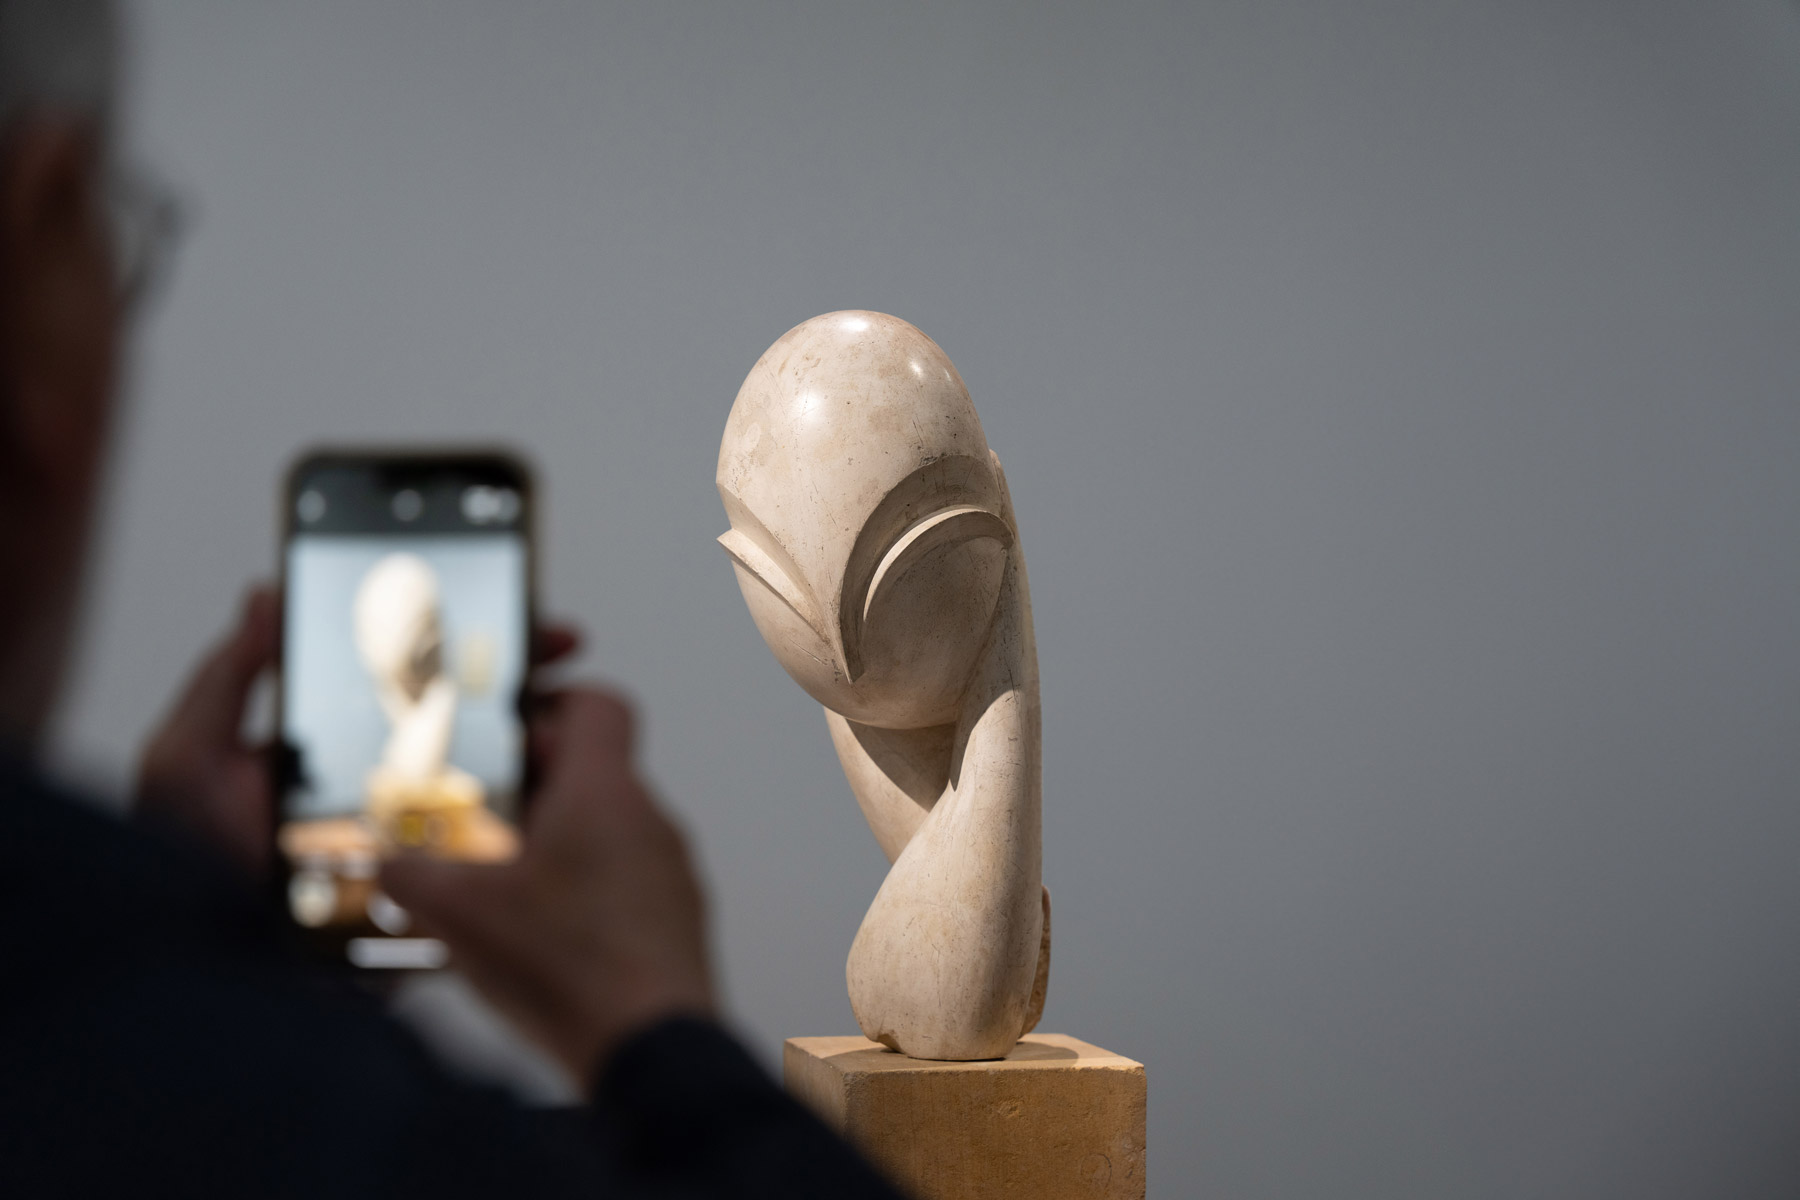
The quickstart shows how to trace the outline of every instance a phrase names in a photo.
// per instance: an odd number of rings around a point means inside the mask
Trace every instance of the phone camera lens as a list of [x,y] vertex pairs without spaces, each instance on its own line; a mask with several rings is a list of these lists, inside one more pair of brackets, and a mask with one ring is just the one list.
[[327,510],[327,502],[323,494],[316,490],[310,488],[299,496],[296,506],[297,514],[304,523],[311,524],[322,519]]
[[517,517],[519,509],[519,496],[513,489],[484,486],[474,486],[466,489],[462,496],[462,509],[465,519],[472,524],[509,524]]
[[423,510],[423,499],[417,491],[410,489],[404,489],[394,494],[392,501],[392,510],[395,517],[404,522],[410,522],[418,518]]

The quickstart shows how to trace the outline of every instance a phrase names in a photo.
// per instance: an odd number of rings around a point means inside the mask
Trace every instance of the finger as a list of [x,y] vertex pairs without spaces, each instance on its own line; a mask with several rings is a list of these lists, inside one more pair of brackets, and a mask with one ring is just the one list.
[[552,622],[538,626],[533,632],[531,652],[532,665],[541,667],[550,665],[567,659],[575,655],[581,649],[582,637],[580,629],[571,623]]
[[450,947],[452,963],[492,1001],[506,1011],[508,994],[517,988],[520,972],[514,962],[521,935],[528,939],[533,931],[520,925],[514,874],[502,867],[440,860],[413,852],[387,862],[380,875],[382,889],[409,914],[418,933],[440,939]]
[[492,865],[455,862],[415,852],[402,854],[383,863],[379,874],[382,890],[431,932],[453,941],[462,936],[494,907],[488,899],[495,886],[501,869]]
[[269,585],[260,583],[252,586],[246,597],[244,612],[239,631],[242,652],[257,668],[272,666],[278,657],[281,631],[281,599],[277,590]]
[[524,751],[526,764],[525,785],[527,793],[522,823],[527,830],[535,823],[533,814],[551,764],[556,760],[559,742],[557,734],[559,724],[556,717],[562,693],[558,691],[529,694],[523,698],[521,710],[525,723]]
[[570,688],[562,692],[545,728],[554,750],[546,765],[545,786],[592,778],[605,778],[628,771],[635,737],[635,716],[629,704],[619,695],[591,688]]
[[180,697],[167,724],[184,735],[217,744],[232,745],[238,737],[250,689],[260,674],[275,663],[279,641],[280,606],[273,590],[260,585],[248,592],[235,629],[202,660]]
[[266,749],[259,749],[230,756],[219,769],[220,787],[212,793],[214,800],[208,811],[211,823],[210,840],[255,877],[263,877],[270,865],[275,847],[274,828],[274,796]]
[[531,688],[522,693],[519,699],[520,716],[532,726],[546,726],[553,723],[565,692],[561,687]]
[[517,875],[507,868],[458,863],[411,851],[384,863],[380,877],[382,890],[408,913],[419,933],[442,940],[451,950],[451,964],[503,1013],[510,1015],[529,1037],[535,1034],[534,1024],[544,1017],[545,999],[532,991],[534,961],[528,949],[543,924],[543,914],[521,909]]
[[551,710],[546,709],[534,715],[527,727],[527,753],[538,766],[540,777],[545,766],[555,758],[558,742],[557,732],[558,724],[551,716]]
[[549,750],[539,762],[539,777],[526,830],[528,847],[555,848],[565,839],[569,820],[581,825],[596,818],[611,821],[643,810],[643,792],[636,780],[631,763],[632,713],[621,698],[589,689],[573,689],[563,694],[554,715],[547,719],[541,741]]
[[526,737],[526,752],[536,765],[537,778],[542,778],[542,768],[554,754],[556,740],[557,716],[564,690],[559,689],[527,690],[519,696],[518,712],[523,723]]

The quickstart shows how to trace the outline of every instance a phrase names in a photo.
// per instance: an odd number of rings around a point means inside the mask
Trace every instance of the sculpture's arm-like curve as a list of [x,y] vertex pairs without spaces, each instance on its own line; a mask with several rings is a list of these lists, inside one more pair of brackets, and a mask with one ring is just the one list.
[[948,788],[950,763],[958,729],[953,724],[915,730],[891,730],[860,724],[826,708],[825,713],[834,747],[861,809],[890,864],[894,862]]
[[[857,723],[826,707],[824,711],[835,750],[861,810],[891,865],[950,786],[951,763],[958,750],[958,727],[954,724],[918,729],[889,729]],[[1031,691],[1036,691],[1036,657],[1024,563],[1013,538],[1014,517],[1009,490],[997,455],[990,451],[990,460],[1001,485],[1002,512],[988,518],[1000,525],[999,538],[1009,549],[1009,568],[1015,563],[1019,582],[1012,595],[1023,612],[1012,619],[1023,627],[1026,641],[1015,648],[1029,658]],[[920,526],[936,524],[974,509],[947,509]],[[888,563],[899,557],[905,540],[887,554],[877,578],[884,574]]]
[[[957,729],[950,725],[919,730],[889,730],[855,723],[826,708],[825,715],[836,752],[861,809],[890,864],[896,860],[948,788],[949,767]],[[1051,945],[1051,900],[1047,884],[1042,889],[1042,930],[1035,978],[1021,1034],[1032,1032],[1040,1019],[1046,998]]]
[[[1047,908],[1041,882],[1040,718],[1035,648],[1023,556],[1014,542],[989,642],[971,680],[960,720],[952,736],[943,792],[927,812],[919,795],[928,794],[934,775],[912,752],[924,749],[925,730],[908,740],[832,718],[833,733],[847,774],[885,847],[899,845],[893,866],[871,906],[851,950],[846,973],[853,1007],[866,1035],[914,1057],[948,1059],[1004,1057],[1041,1008]],[[921,813],[910,838],[900,841],[913,810]]]

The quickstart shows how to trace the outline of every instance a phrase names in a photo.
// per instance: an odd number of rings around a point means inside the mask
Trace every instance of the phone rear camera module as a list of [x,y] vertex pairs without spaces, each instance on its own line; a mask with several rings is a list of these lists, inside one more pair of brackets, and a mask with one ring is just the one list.
[[393,515],[402,522],[410,522],[415,520],[422,514],[424,503],[420,493],[412,489],[404,489],[395,493],[391,502]]
[[296,512],[302,523],[313,524],[325,517],[328,505],[325,496],[315,489],[308,489],[299,496],[296,505]]
[[518,516],[520,503],[518,494],[510,488],[483,486],[471,486],[463,492],[461,505],[464,517],[472,525],[511,524]]

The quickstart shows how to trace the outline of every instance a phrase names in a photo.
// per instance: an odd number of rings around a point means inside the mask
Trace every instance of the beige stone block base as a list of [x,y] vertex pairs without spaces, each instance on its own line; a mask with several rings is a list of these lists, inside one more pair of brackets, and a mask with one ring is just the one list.
[[1143,1065],[1063,1034],[1028,1034],[1003,1061],[945,1062],[910,1059],[859,1036],[792,1038],[784,1046],[784,1074],[788,1091],[861,1149],[903,1189],[924,1200],[996,1200],[1001,1197],[1040,1200],[1141,1200],[1145,1195],[1146,1076]]

